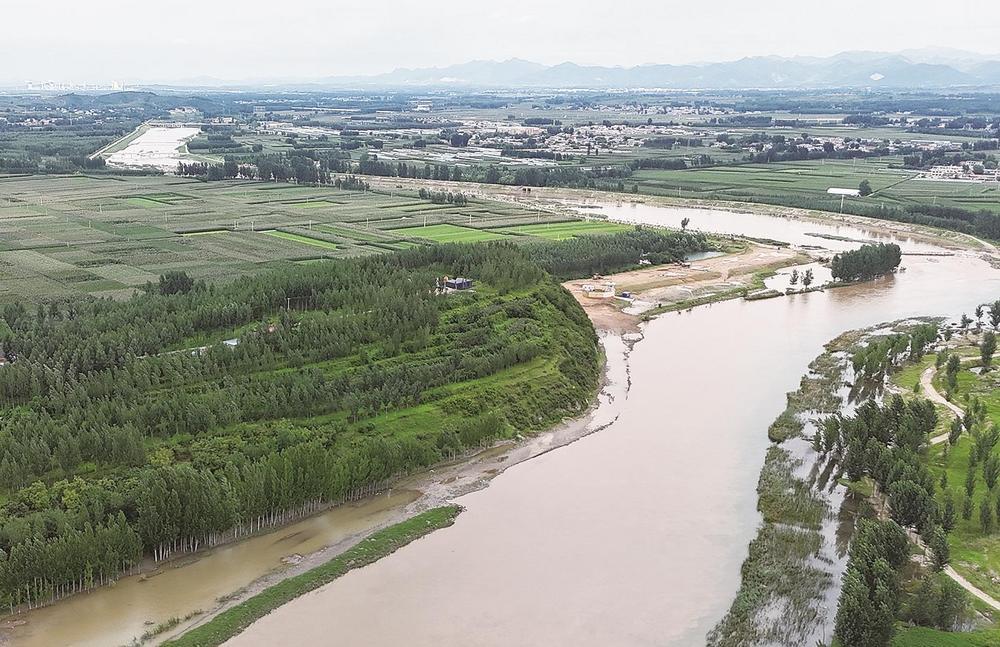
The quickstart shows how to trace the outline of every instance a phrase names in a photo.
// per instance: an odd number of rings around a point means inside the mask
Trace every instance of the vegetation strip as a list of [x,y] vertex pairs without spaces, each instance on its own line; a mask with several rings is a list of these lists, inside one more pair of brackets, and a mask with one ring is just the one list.
[[461,510],[461,506],[451,505],[429,510],[407,520],[376,532],[325,564],[283,581],[221,613],[207,622],[164,644],[176,647],[212,647],[223,643],[275,609],[299,596],[329,583],[350,571],[367,565],[436,530],[452,525]]

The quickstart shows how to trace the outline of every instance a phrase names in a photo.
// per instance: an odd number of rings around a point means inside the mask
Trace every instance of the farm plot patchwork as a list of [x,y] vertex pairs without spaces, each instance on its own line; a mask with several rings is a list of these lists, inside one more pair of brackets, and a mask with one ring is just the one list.
[[620,225],[594,222],[566,223],[565,217],[531,210],[516,204],[475,200],[463,205],[435,204],[409,192],[362,192],[287,184],[265,184],[238,180],[206,182],[166,176],[48,176],[0,176],[0,302],[15,300],[41,301],[83,294],[123,298],[170,269],[184,271],[196,279],[224,281],[282,263],[369,254],[435,243],[556,238],[619,230]]

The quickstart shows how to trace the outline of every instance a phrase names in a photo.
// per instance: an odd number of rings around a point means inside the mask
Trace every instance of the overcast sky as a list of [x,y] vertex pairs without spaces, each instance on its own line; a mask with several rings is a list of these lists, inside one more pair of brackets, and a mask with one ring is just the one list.
[[569,61],[585,64],[622,65],[719,61],[757,55],[827,55],[857,49],[893,51],[910,48],[951,47],[996,54],[1000,48],[1000,3],[988,0],[835,0],[767,0],[759,3],[746,0],[627,0],[595,2],[584,0],[507,0],[487,3],[474,0],[300,0],[289,2],[250,0],[173,0],[153,3],[146,0],[40,0],[36,2],[4,2],[0,12],[0,81],[102,82],[119,79],[132,83],[181,80],[202,77],[236,80],[282,77],[288,79],[378,73],[401,67],[441,66],[476,59],[522,58],[550,64]]

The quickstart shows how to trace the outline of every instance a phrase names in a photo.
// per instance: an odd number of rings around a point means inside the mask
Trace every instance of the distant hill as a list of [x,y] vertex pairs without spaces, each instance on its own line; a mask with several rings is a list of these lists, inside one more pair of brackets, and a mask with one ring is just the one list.
[[503,61],[477,61],[439,68],[398,69],[388,73],[364,77],[331,77],[318,81],[320,85],[363,87],[474,87],[586,88],[593,89],[616,88],[811,88],[834,87],[933,88],[963,86],[1000,86],[1000,56],[992,57],[954,50],[911,50],[906,53],[848,52],[829,57],[750,57],[728,62],[681,65],[657,64],[628,67],[585,66],[569,62],[549,66],[518,59]]

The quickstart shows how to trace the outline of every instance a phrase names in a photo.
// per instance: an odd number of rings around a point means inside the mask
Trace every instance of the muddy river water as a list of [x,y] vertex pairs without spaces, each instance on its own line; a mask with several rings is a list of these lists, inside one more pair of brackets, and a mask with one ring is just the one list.
[[[245,646],[280,645],[618,645],[693,646],[703,644],[705,635],[729,607],[739,582],[739,570],[758,523],[755,486],[768,442],[765,430],[824,343],[841,332],[912,315],[959,315],[1000,296],[1000,273],[974,253],[961,252],[951,256],[905,256],[905,272],[864,285],[754,302],[731,301],[662,316],[648,323],[629,356],[628,395],[603,402],[596,415],[611,423],[599,432],[506,469],[485,488],[456,499],[467,509],[454,524],[276,610],[227,644]],[[212,606],[213,600],[277,566],[282,555],[317,549],[410,502],[408,493],[400,501],[318,516],[308,545],[297,546],[294,532],[281,531],[226,548],[144,582],[131,577],[112,587],[27,614],[28,624],[11,633],[14,645],[118,645],[135,635],[141,620],[156,621]],[[780,218],[699,210],[690,215],[693,227],[711,230],[714,217],[741,234],[843,250],[859,243],[811,236],[815,234],[870,240],[874,234],[849,226],[826,226]],[[684,210],[644,206],[640,209],[610,205],[587,211],[640,222],[676,224]],[[898,239],[905,251],[929,252],[927,243]]]

